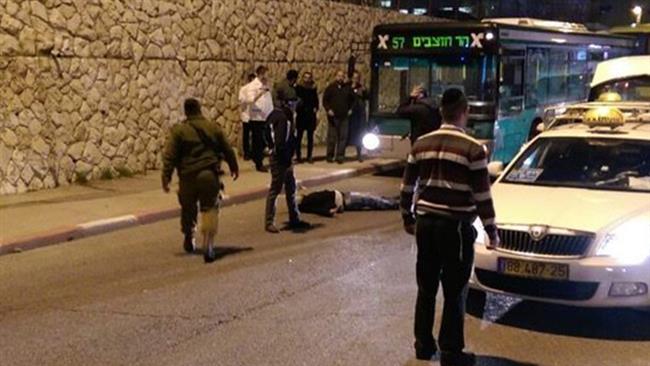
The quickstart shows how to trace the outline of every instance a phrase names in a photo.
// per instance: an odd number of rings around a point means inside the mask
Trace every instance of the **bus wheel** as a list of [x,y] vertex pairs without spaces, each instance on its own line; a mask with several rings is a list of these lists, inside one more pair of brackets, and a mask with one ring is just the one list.
[[543,125],[543,121],[541,118],[537,118],[532,122],[531,127],[529,133],[528,140],[531,140],[539,134],[540,132],[538,129],[538,128],[542,123]]

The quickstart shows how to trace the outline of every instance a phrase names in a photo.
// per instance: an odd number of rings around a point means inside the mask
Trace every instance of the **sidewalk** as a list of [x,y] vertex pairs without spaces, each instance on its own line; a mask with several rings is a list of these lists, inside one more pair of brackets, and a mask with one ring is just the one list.
[[[0,255],[36,248],[125,228],[177,217],[180,212],[176,196],[177,180],[175,175],[171,194],[164,194],[160,187],[160,171],[150,171],[143,175],[122,179],[92,181],[85,185],[75,185],[17,195],[0,197]],[[325,163],[322,159],[317,159],[316,164],[297,164],[294,170],[300,186],[308,188],[355,176],[372,173],[398,166],[400,161],[388,159],[371,159],[362,163],[349,161],[342,165]],[[226,175],[223,180],[226,187],[226,197],[222,206],[237,204],[265,197],[270,181],[270,173],[255,172],[249,161],[240,161],[240,178],[235,182]]]

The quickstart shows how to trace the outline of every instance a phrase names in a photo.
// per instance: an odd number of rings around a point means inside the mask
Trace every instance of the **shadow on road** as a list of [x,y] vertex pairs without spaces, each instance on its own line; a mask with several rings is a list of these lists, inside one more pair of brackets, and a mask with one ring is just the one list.
[[325,226],[325,225],[321,223],[317,223],[311,224],[311,226],[307,228],[298,229],[294,229],[290,228],[288,223],[285,223],[281,230],[284,231],[289,231],[293,233],[303,234],[308,232]]
[[472,316],[496,323],[529,330],[553,334],[595,339],[626,341],[650,341],[650,313],[629,309],[586,308],[574,307],[521,300],[508,296],[488,294],[485,300],[471,292],[468,298],[467,311]]
[[[476,366],[538,366],[535,364],[516,361],[502,357],[477,355]],[[439,361],[423,361],[415,359],[411,359],[404,364],[404,366],[424,366],[439,365]]]
[[[253,247],[247,247],[225,246],[216,246],[215,249],[216,257],[216,261],[230,255],[238,254],[239,253],[253,250]],[[202,256],[204,252],[202,248],[197,249],[192,255]],[[176,254],[178,256],[184,256],[189,255],[185,252],[181,252]]]

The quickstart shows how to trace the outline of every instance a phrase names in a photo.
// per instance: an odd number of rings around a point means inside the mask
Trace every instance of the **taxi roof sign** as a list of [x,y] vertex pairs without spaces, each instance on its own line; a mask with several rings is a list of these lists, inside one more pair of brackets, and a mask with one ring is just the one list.
[[588,110],[585,114],[582,122],[591,127],[608,127],[613,128],[621,126],[625,124],[625,119],[624,115],[618,108],[610,107],[598,107]]

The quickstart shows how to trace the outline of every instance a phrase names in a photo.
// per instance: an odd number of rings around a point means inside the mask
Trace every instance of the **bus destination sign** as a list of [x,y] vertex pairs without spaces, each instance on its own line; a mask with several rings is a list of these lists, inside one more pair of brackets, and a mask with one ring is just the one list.
[[377,34],[376,49],[379,51],[420,50],[449,49],[458,49],[467,48],[475,50],[480,50],[484,49],[485,43],[492,40],[494,36],[492,33],[478,32],[475,33],[471,32],[468,34],[455,34],[433,35],[412,34],[406,35]]

